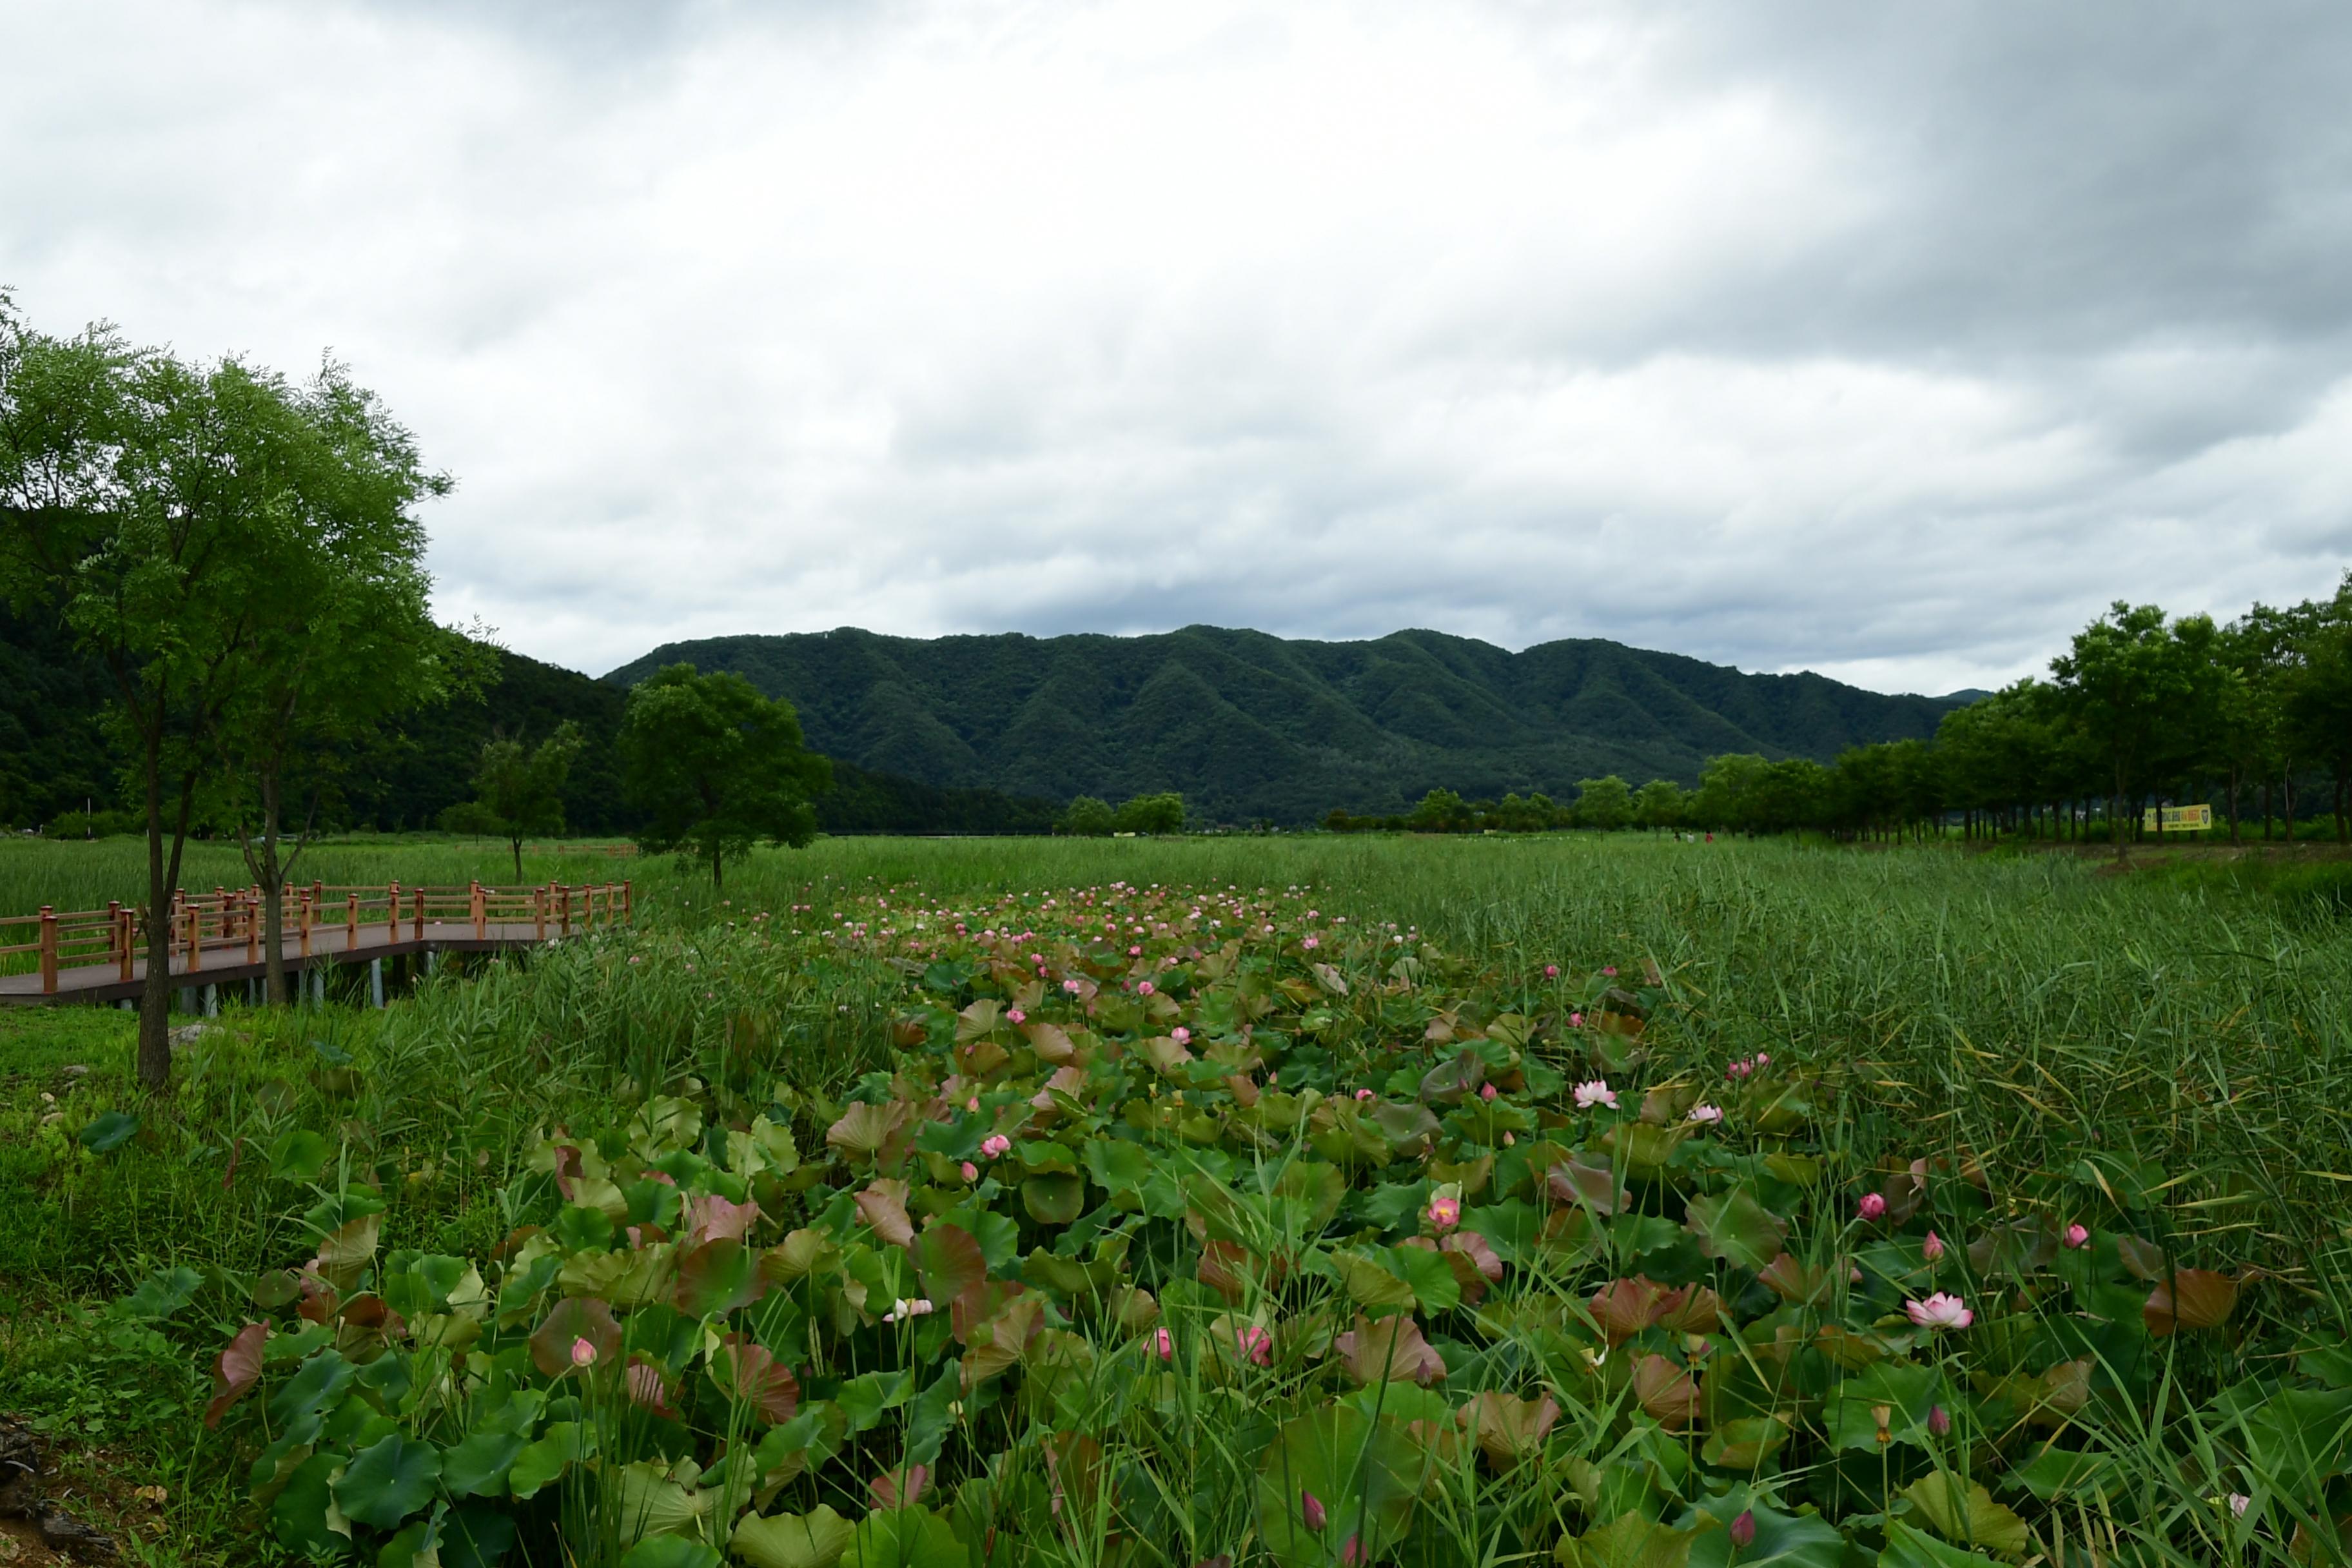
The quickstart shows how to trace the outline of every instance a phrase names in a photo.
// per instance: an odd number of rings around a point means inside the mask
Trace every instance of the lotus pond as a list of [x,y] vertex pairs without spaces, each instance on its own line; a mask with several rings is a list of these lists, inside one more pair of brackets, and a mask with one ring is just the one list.
[[[1581,952],[1445,941],[1317,889],[1111,881],[1045,892],[940,895],[900,885],[582,943],[419,1000],[431,1029],[314,1040],[299,1093],[250,1031],[216,1030],[190,1047],[184,1099],[211,1096],[248,1137],[181,1145],[181,1157],[252,1198],[235,1259],[173,1261],[90,1322],[94,1344],[147,1336],[212,1374],[196,1417],[248,1501],[255,1552],[393,1565],[584,1563],[636,1568],[1030,1564],[1748,1564],[2342,1561],[2352,1374],[2336,1288],[2341,1214],[2284,1203],[2259,1162],[2197,1160],[2181,1129],[2255,1108],[2225,1072],[2072,1085],[2006,1051],[1965,1047],[2034,1136],[2002,1137],[1954,1110],[1983,1090],[1901,1077],[1917,1059],[1759,1028],[1701,969],[1649,942]],[[515,986],[561,992],[588,1050],[541,1030],[534,1077],[508,1050],[465,1081],[463,1041]],[[320,1114],[375,1079],[465,1104],[457,1147]],[[93,1193],[110,1180],[102,1119],[66,1116],[38,1129]]]

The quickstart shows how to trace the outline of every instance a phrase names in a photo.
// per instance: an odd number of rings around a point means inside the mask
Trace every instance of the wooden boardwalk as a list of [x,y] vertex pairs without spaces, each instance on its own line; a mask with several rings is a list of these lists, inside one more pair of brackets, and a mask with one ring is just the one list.
[[[285,891],[282,957],[289,974],[322,991],[325,973],[338,966],[370,966],[370,994],[381,1005],[383,960],[431,960],[436,953],[515,951],[630,921],[634,889],[626,881],[590,886],[554,884],[525,889],[404,887],[396,883],[364,889],[315,884]],[[149,966],[143,911],[119,904],[105,910],[0,918],[0,935],[31,927],[34,940],[0,946],[0,961],[20,972],[0,974],[0,1005],[124,1002],[142,995]],[[257,982],[266,973],[261,900],[256,889],[215,889],[210,894],[175,896],[166,962],[175,989],[217,996],[217,987]]]

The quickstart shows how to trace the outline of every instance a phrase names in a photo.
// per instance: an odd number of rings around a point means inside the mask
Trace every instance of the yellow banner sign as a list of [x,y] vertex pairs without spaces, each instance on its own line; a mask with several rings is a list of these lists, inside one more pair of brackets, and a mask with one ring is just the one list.
[[2208,805],[2161,807],[2145,809],[2143,826],[2145,830],[2154,832],[2168,832],[2209,830],[2213,826],[2211,805]]

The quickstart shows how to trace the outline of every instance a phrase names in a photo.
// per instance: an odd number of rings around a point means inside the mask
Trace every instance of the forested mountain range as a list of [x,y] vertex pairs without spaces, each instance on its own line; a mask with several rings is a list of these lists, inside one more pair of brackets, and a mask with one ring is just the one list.
[[1206,626],[1147,637],[995,635],[914,639],[846,629],[825,633],[721,637],[666,645],[604,677],[617,690],[670,662],[733,671],[795,705],[811,744],[835,757],[902,778],[1051,799],[1181,791],[1197,821],[1310,823],[1335,806],[1367,814],[1397,812],[1438,786],[1472,797],[1540,791],[1566,800],[1578,779],[1606,774],[1695,782],[1706,757],[1732,752],[1827,761],[1848,745],[1929,736],[1958,699],[1882,695],[1811,674],[1760,675],[1600,639],[1559,640],[1515,653],[1480,641],[1428,631],[1406,631],[1363,642],[1316,642]]

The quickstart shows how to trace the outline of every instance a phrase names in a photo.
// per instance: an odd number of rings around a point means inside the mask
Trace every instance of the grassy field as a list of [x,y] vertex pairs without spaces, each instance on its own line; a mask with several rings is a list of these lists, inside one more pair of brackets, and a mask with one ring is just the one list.
[[[2345,1165],[2352,929],[2326,894],[2261,868],[2112,872],[2093,859],[1576,836],[1534,839],[839,840],[758,857],[727,883],[583,847],[528,856],[527,879],[637,879],[639,930],[437,981],[387,1012],[235,1013],[182,1053],[168,1099],[136,1096],[121,1014],[0,1013],[0,1411],[36,1422],[141,1561],[299,1561],[272,1536],[385,1562],[462,1562],[521,1521],[507,1561],[545,1563],[558,1530],[582,1563],[833,1562],[1148,1563],[1370,1562],[1814,1563],[2336,1561],[2352,1370]],[[632,1399],[519,1349],[559,1299],[624,1298],[618,1261],[674,1245],[723,1263],[723,1204],[756,1201],[777,1284],[754,1303],[720,1291],[626,1311]],[[0,844],[0,907],[100,903],[137,890],[131,847]],[[323,846],[304,872],[331,881],[512,879],[501,847],[397,841]],[[460,1442],[495,1448],[510,1388],[551,1394],[518,1427],[555,1479],[458,1487]],[[244,1323],[273,1322],[260,1392],[205,1427],[215,1354]],[[799,1415],[753,1430],[744,1360],[756,1343],[798,1369]],[[285,1391],[329,1353],[368,1366],[320,1435]],[[352,1474],[427,1452],[442,1489],[407,1512]],[[1356,1376],[1371,1339],[1411,1360],[1423,1330],[1447,1369],[1433,1380]],[[1046,1308],[997,1373],[974,1377],[1021,1282]],[[567,1285],[516,1294],[531,1226],[561,1241]],[[1904,1318],[1931,1285],[1969,1300],[1973,1327],[1931,1333]],[[1415,1259],[1475,1229],[1494,1288]],[[425,1285],[422,1256],[478,1265],[491,1306]],[[1135,1150],[1239,1193],[1242,1211],[1125,1164]],[[893,1510],[866,1483],[893,1472],[921,1463],[929,1495]],[[1049,1017],[1078,1046],[1069,1105],[1047,1092],[1063,1044],[1031,1031]],[[1015,1132],[1004,1181],[975,1152],[982,1121]],[[685,1312],[709,1338],[653,1348],[650,1325]],[[429,1349],[417,1324],[465,1321],[475,1350]],[[903,1115],[933,1127],[916,1146],[857,1131]],[[1487,1104],[1430,1084],[1471,1070],[1503,1091]],[[356,1226],[371,1254],[347,1271],[323,1244]],[[936,1315],[885,1321],[886,1300],[941,1294]],[[1136,954],[1071,921],[1113,910]],[[1606,1079],[1622,1110],[1573,1104],[1569,1085]],[[368,1299],[393,1301],[405,1339],[364,1322]],[[984,1244],[969,1259],[924,1248],[950,1230]],[[1055,1210],[1071,1185],[1100,1201],[1076,1222]],[[799,1520],[796,1546],[737,1517]],[[758,1127],[787,1133],[792,1160],[759,1153]],[[1396,1110],[1389,1143],[1351,1106]],[[233,879],[217,850],[187,880]]]

